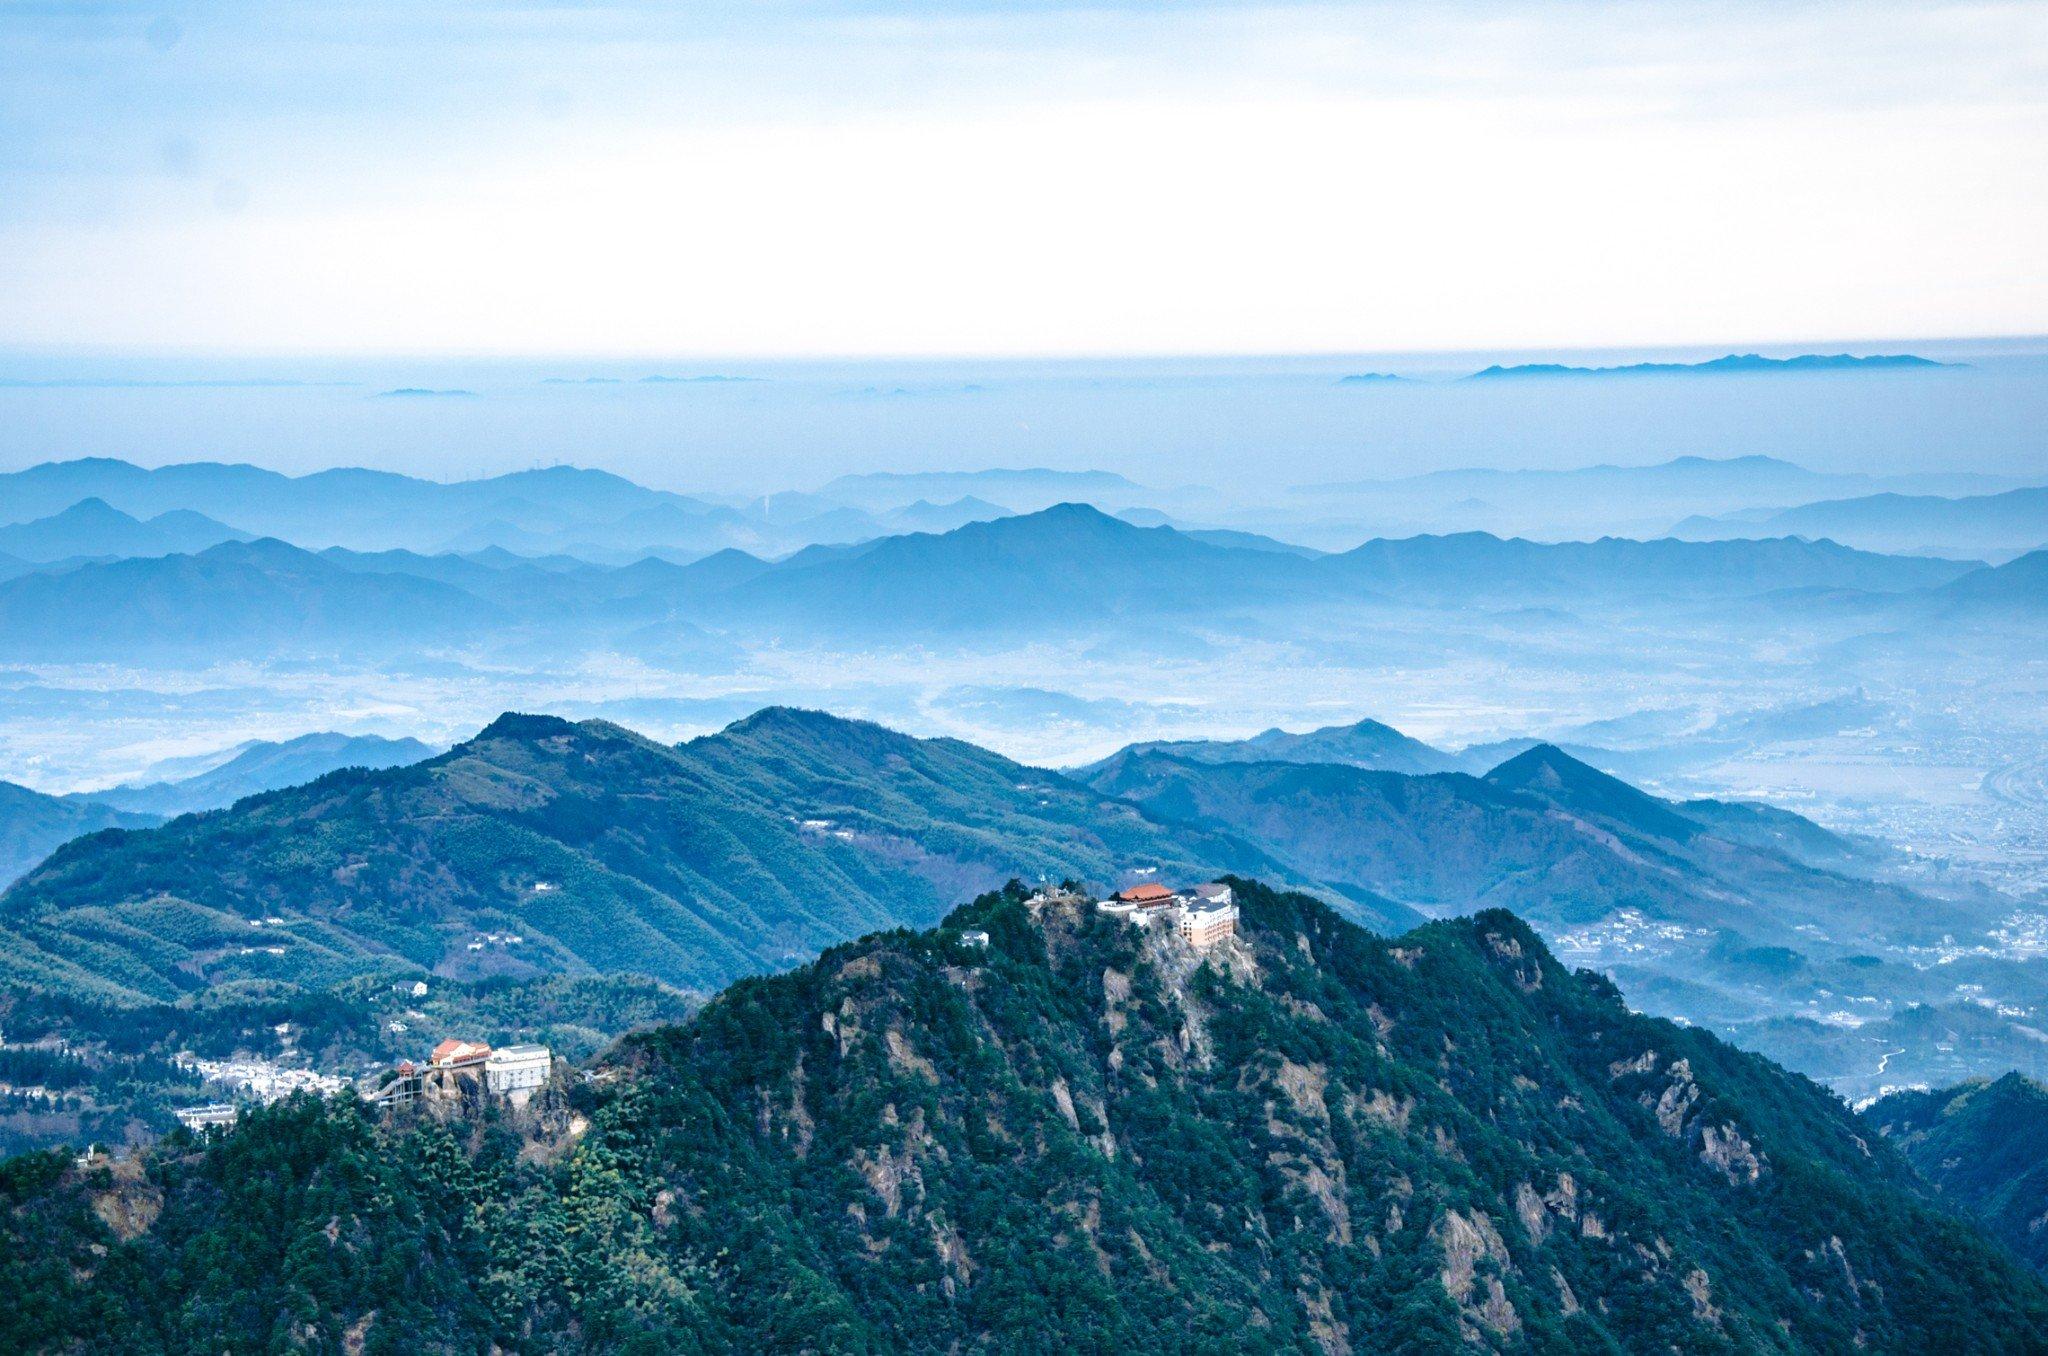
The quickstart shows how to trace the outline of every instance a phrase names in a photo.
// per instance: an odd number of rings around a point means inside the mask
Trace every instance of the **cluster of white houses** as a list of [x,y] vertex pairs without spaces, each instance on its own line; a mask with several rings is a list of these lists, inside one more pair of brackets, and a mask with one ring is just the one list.
[[[365,1101],[380,1107],[408,1105],[427,1094],[430,1081],[440,1093],[469,1081],[515,1105],[524,1105],[536,1090],[548,1083],[552,1070],[552,1052],[542,1044],[519,1044],[496,1048],[481,1042],[446,1040],[435,1047],[424,1064],[404,1060],[394,1067],[395,1076],[380,1086],[363,1090]],[[235,1125],[239,1109],[234,1103],[219,1103],[176,1110],[178,1121],[195,1131]],[[324,1086],[313,1090],[324,1092],[331,1090]]]
[[1134,924],[1171,926],[1181,937],[1200,949],[1209,947],[1235,934],[1238,912],[1230,886],[1221,882],[1203,883],[1178,892],[1149,881],[1121,891],[1096,906],[1100,912],[1126,919]]

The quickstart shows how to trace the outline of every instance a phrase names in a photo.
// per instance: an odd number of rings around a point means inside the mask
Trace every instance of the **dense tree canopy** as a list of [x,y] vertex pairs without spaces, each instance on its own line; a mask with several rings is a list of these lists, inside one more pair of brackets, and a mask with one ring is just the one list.
[[[740,981],[687,1022],[630,1037],[537,1114],[494,1108],[380,1120],[353,1098],[280,1103],[204,1146],[179,1137],[141,1160],[81,1169],[52,1156],[13,1160],[2,1178],[0,1347],[199,1351],[229,1349],[760,1351],[1435,1351],[1454,1344],[1536,1351],[2025,1351],[2048,1345],[2048,1287],[1972,1228],[1930,1205],[1905,1161],[1821,1088],[1698,1032],[1629,1013],[1605,980],[1561,968],[1520,921],[1497,911],[1385,940],[1310,900],[1238,882],[1242,929],[1210,951],[1070,905],[1032,905],[1018,888],[981,898],[929,933],[878,933],[786,975]],[[986,951],[961,942],[968,927],[991,934]]]

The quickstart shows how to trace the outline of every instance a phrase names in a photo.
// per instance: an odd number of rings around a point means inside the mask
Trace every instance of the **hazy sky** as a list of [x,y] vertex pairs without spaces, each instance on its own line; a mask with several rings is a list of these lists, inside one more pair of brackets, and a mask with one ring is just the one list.
[[1264,352],[1689,343],[2048,332],[2048,6],[2038,3],[1301,5],[780,3],[571,7],[353,2],[345,4],[15,4],[0,17],[0,343],[261,352],[782,354]]

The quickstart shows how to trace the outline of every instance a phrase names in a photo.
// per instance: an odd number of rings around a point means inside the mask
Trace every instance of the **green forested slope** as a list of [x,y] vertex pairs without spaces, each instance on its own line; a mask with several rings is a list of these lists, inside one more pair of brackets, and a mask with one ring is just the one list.
[[[1079,785],[952,740],[918,740],[858,722],[776,708],[675,749],[608,724],[508,715],[442,757],[400,768],[344,771],[147,832],[95,835],[70,844],[0,898],[0,944],[14,970],[117,1000],[166,999],[226,981],[270,978],[323,987],[365,974],[430,971],[457,980],[550,973],[632,973],[702,990],[815,954],[820,948],[884,926],[935,921],[947,908],[1016,873],[1112,882],[1141,864],[1182,878],[1233,868],[1300,880],[1261,852],[1213,829],[1169,826]],[[1357,895],[1358,915],[1402,926],[1415,915]]]
[[1089,783],[1170,822],[1213,828],[1224,826],[1318,879],[1350,882],[1419,907],[1457,911],[1503,906],[1550,927],[1575,926],[1630,908],[1652,918],[1773,943],[1807,942],[1798,925],[1855,932],[1862,944],[1938,940],[1943,931],[1982,930],[1966,909],[1892,885],[1823,870],[1770,843],[1750,825],[1724,828],[1725,807],[1712,806],[1695,816],[1542,744],[1478,778],[1456,773],[1417,777],[1340,765],[1275,762],[1202,763],[1159,753],[1124,752],[1090,770]]
[[111,827],[140,828],[159,822],[154,814],[128,812],[95,803],[47,795],[13,783],[0,781],[0,888],[11,882],[43,860],[52,850],[73,837]]
[[[1498,910],[1387,939],[1360,931],[1312,900],[1242,885],[1243,934],[1207,955],[1088,912],[1031,913],[1020,892],[980,899],[936,932],[878,934],[786,975],[739,982],[689,1022],[628,1039],[572,1097],[588,1126],[426,1121],[379,1127],[355,1104],[281,1104],[200,1152],[173,1144],[126,1175],[23,1159],[1,1173],[0,1347],[215,1351],[302,1346],[360,1350],[1339,1352],[1447,1350],[2021,1352],[2048,1346],[2048,1289],[2000,1248],[1926,1202],[1905,1160],[1819,1088],[1697,1031],[1628,1013],[1604,980],[1563,970],[1519,921]],[[966,924],[993,934],[985,954],[960,944]]]
[[2016,1074],[1934,1091],[1905,1091],[1884,1096],[1863,1111],[1863,1119],[1896,1145],[1949,1204],[1976,1219],[2038,1269],[2048,1264],[2048,1111],[2048,1089]]

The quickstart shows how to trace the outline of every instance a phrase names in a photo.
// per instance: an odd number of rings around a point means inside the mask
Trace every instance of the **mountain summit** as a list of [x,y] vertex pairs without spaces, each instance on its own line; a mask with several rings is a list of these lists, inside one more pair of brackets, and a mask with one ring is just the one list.
[[195,1349],[289,1313],[295,1341],[340,1349],[750,1351],[1436,1352],[1441,1351],[2018,1352],[2048,1346],[2048,1287],[1970,1226],[1927,1203],[1902,1157],[1816,1086],[1706,1035],[1629,1012],[1608,983],[1557,964],[1527,927],[1498,910],[1386,939],[1359,930],[1314,901],[1236,880],[1239,931],[1202,952],[1174,934],[1010,889],[955,912],[938,931],[873,935],[784,975],[738,984],[684,1024],[628,1037],[571,1094],[545,1093],[531,1114],[368,1112],[361,1100],[295,1101],[245,1115],[231,1137],[95,1176],[58,1159],[9,1177],[0,1222],[0,1345],[23,1350],[89,1349],[111,1315]]

